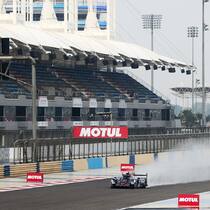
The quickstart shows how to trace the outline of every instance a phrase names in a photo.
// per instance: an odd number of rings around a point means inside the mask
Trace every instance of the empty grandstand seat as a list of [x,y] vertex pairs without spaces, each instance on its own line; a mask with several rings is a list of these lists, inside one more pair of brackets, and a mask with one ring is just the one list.
[[25,88],[19,84],[15,81],[11,80],[0,80],[0,94],[4,94],[7,97],[11,97],[11,98],[15,97],[16,98],[19,96],[17,95],[22,95],[31,96],[31,93]]
[[[128,75],[123,73],[113,72],[107,72],[90,69],[86,66],[82,66],[74,68],[52,67],[47,64],[39,64],[36,66],[37,88],[44,91],[50,95],[61,96],[83,96],[88,97],[107,98],[111,98],[114,100],[121,99],[121,98],[130,100],[130,98],[143,99],[160,99],[157,95],[144,86]],[[10,74],[16,78],[31,84],[31,65],[26,63],[18,62],[13,62],[10,67]],[[11,92],[15,92],[19,88],[10,86]]]

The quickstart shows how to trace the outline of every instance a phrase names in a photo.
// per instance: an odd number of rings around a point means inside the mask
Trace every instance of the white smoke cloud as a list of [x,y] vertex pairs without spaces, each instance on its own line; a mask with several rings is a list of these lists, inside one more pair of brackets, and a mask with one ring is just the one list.
[[200,143],[196,143],[192,144],[186,144],[179,147],[179,151],[172,151],[165,153],[159,153],[159,159],[150,165],[137,167],[136,172],[148,172],[148,182],[149,186],[166,185],[170,184],[187,183],[193,182],[210,180],[210,144]]

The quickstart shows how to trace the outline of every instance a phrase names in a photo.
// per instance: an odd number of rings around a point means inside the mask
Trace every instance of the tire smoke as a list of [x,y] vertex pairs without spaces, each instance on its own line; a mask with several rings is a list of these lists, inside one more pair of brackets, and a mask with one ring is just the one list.
[[141,172],[148,173],[148,182],[149,186],[166,185],[171,184],[186,183],[202,181],[210,180],[210,145],[205,143],[195,143],[191,144],[185,144],[176,149],[178,151],[172,151],[158,154],[158,159],[153,163],[149,165],[145,166],[139,168]]

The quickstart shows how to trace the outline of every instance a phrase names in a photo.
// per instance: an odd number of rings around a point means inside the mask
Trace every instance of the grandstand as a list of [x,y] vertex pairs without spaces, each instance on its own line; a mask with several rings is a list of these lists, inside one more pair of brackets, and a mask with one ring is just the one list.
[[[107,27],[102,28],[100,22],[97,12],[92,9],[93,1],[84,1],[87,20],[85,24],[83,32],[79,31],[83,26],[79,25],[76,33],[69,30],[62,18],[58,21],[53,14],[45,14],[45,22],[40,17],[40,21],[35,17],[36,21],[32,20],[22,13],[11,12],[11,4],[4,4],[0,17],[0,34],[2,51],[1,55],[6,56],[10,55],[15,56],[31,56],[36,59],[36,75],[37,97],[38,109],[37,113],[38,129],[68,129],[75,125],[126,125],[132,128],[136,127],[140,128],[147,127],[169,127],[173,126],[174,118],[173,109],[169,103],[159,95],[156,94],[127,74],[122,70],[126,67],[131,69],[140,67],[147,70],[151,68],[159,68],[163,70],[170,68],[190,68],[187,64],[152,52],[140,46],[133,44],[110,40],[110,33],[113,32],[113,28]],[[0,128],[6,130],[30,130],[32,127],[32,84],[31,80],[32,76],[32,67],[30,62],[26,60],[19,60],[13,59],[9,61],[2,59],[1,62],[0,85]],[[45,0],[42,7],[44,11],[54,11],[59,9],[49,0]],[[39,97],[45,97],[48,103],[43,106],[39,104]],[[113,116],[100,116],[96,114],[99,112],[111,112]],[[36,9],[37,1],[34,1],[33,14],[37,15],[41,11]],[[102,12],[107,12],[111,17],[113,13],[108,11],[105,0],[103,1],[104,9]],[[4,46],[7,40],[9,44],[5,54]],[[105,31],[102,40],[101,31]],[[63,22],[57,27],[57,22]],[[63,8],[63,1],[59,3]]]

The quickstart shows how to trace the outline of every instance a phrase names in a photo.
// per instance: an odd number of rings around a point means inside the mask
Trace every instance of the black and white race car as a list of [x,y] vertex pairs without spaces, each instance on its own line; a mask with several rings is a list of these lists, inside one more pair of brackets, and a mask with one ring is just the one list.
[[148,186],[147,181],[147,174],[130,174],[129,172],[125,174],[122,174],[122,177],[115,177],[111,179],[111,188],[133,188],[131,189],[138,188],[146,188]]

